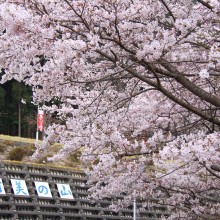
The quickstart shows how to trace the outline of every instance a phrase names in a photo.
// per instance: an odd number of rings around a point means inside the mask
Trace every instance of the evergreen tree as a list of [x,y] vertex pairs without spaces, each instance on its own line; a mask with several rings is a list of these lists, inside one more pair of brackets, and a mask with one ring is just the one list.
[[3,109],[5,104],[5,97],[6,93],[5,89],[0,86],[0,113]]
[[21,136],[26,137],[34,137],[35,133],[36,123],[36,107],[32,103],[32,91],[31,87],[26,85],[23,83],[13,80],[12,80],[0,86],[0,108],[2,113],[2,120],[1,133],[9,135]]

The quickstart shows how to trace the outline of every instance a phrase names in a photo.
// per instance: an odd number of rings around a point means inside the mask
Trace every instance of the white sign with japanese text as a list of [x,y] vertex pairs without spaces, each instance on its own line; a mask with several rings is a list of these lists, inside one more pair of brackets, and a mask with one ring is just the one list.
[[15,195],[18,195],[29,196],[29,192],[28,191],[25,180],[15,179],[11,179],[11,182],[13,190]]
[[6,194],[5,191],[3,183],[1,177],[0,179],[0,194]]
[[70,186],[69,184],[58,184],[57,182],[57,187],[61,198],[69,199],[73,199],[73,196],[71,191]]
[[39,197],[52,197],[52,196],[49,185],[47,182],[36,182],[38,181],[34,182],[35,184],[36,189]]

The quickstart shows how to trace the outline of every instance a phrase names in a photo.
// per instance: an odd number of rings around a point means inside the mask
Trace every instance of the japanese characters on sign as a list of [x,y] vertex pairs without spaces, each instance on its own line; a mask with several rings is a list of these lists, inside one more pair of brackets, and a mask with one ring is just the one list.
[[38,110],[37,121],[37,130],[42,132],[44,128],[44,111],[42,110]]
[[1,177],[0,179],[0,194],[6,194],[5,191],[3,183]]
[[73,199],[73,197],[69,184],[57,184],[57,187],[61,198],[69,199]]
[[26,184],[25,180],[15,179],[11,179],[12,187],[15,195],[21,195],[28,196],[29,194]]
[[[10,179],[14,193],[15,195],[24,196],[29,196],[29,194],[27,186],[25,180],[17,179]],[[49,184],[46,182],[35,181],[34,183],[36,188],[37,193],[39,197],[47,197],[51,198],[52,196]],[[60,197],[64,199],[74,199],[71,189],[69,184],[60,183],[56,183],[57,187]],[[6,194],[3,183],[2,179],[0,177],[0,195],[2,194]]]
[[49,185],[47,182],[35,182],[36,189],[39,197],[52,197],[52,196]]

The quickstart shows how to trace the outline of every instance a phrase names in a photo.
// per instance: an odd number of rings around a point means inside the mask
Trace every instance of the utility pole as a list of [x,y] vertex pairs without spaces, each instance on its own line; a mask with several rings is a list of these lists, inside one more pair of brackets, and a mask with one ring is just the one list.
[[21,137],[21,103],[19,99],[18,108],[18,136]]
[[[136,220],[136,189],[134,189],[133,196],[133,220]],[[134,160],[134,171],[136,167],[136,160]]]
[[133,206],[133,220],[136,220],[136,200],[135,193],[134,193]]

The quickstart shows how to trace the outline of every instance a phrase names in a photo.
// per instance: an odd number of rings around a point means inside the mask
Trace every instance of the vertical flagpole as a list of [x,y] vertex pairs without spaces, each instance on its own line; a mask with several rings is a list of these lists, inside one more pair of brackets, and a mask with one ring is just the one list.
[[38,133],[38,129],[36,132],[36,144],[38,144],[39,134]]
[[36,142],[35,142],[37,146],[38,144],[39,137],[38,128],[38,115],[39,107],[38,105],[37,114],[37,124],[36,137]]

